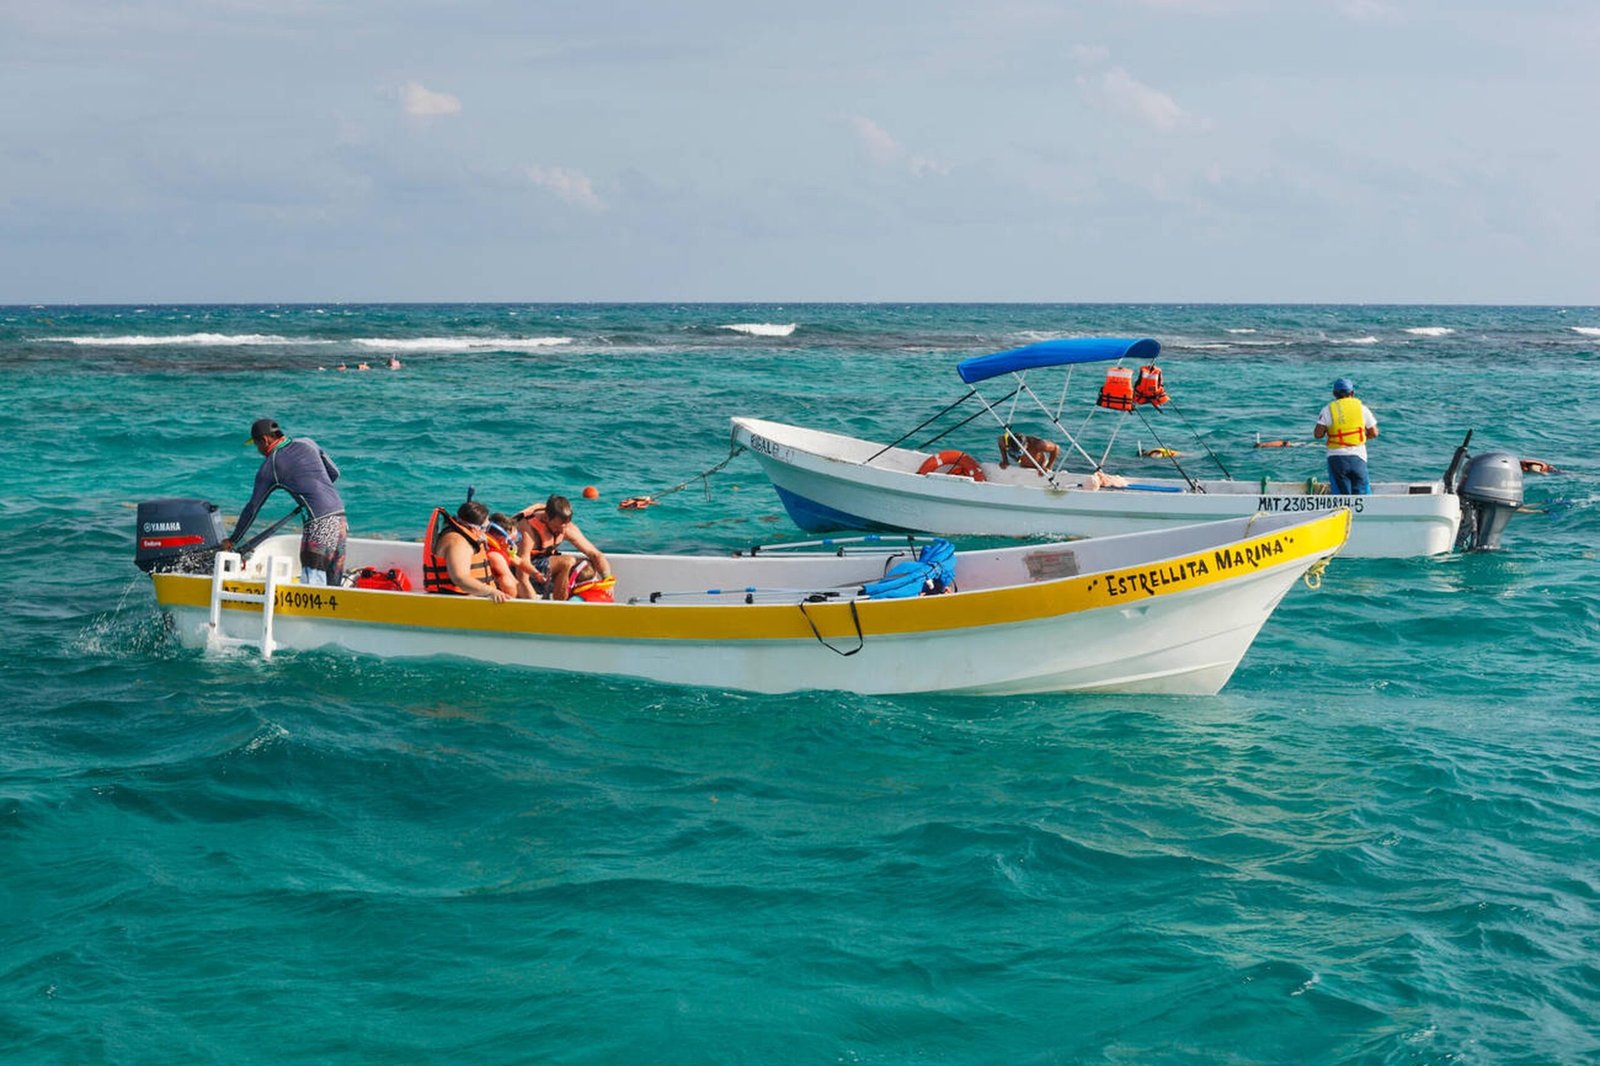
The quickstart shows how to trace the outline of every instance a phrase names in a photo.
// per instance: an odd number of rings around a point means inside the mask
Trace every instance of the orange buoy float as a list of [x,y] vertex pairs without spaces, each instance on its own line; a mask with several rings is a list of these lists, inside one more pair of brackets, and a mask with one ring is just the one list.
[[986,480],[978,461],[968,453],[957,449],[947,449],[927,458],[918,469],[920,476],[936,473],[969,478],[977,482],[982,482]]
[[591,485],[585,487],[582,491],[582,496],[586,499],[598,499],[599,492],[596,486]]

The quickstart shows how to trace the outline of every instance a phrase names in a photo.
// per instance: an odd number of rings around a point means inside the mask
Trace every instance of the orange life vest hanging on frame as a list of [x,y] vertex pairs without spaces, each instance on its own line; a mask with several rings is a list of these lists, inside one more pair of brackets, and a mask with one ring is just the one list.
[[1138,377],[1133,390],[1136,403],[1153,405],[1159,407],[1167,403],[1170,398],[1163,386],[1161,369],[1154,365],[1145,365],[1140,368]]
[[1119,411],[1132,411],[1135,405],[1135,396],[1133,386],[1133,372],[1131,368],[1123,367],[1112,367],[1107,370],[1106,377],[1097,401],[1098,406]]

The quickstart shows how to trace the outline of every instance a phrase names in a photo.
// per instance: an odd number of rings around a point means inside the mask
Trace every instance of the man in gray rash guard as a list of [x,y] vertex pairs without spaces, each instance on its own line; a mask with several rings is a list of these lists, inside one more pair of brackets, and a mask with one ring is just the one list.
[[231,536],[223,541],[223,548],[228,551],[253,522],[268,496],[279,487],[287,491],[304,510],[301,556],[303,583],[317,585],[338,585],[343,577],[348,529],[343,500],[333,485],[340,472],[329,456],[310,438],[288,439],[275,421],[264,417],[252,423],[250,441],[265,458],[256,475],[252,495],[242,511]]

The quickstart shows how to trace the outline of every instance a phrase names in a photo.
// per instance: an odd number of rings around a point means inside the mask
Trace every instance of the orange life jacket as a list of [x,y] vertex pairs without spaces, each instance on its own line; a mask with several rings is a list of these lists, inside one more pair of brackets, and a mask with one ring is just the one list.
[[545,524],[544,517],[547,508],[542,505],[518,513],[515,518],[527,523],[537,543],[530,543],[525,550],[529,558],[547,557],[556,553],[564,536],[556,534]]
[[1158,366],[1151,365],[1141,366],[1134,388],[1135,401],[1140,404],[1148,404],[1158,407],[1168,402],[1169,397],[1162,383],[1162,373]]
[[508,595],[515,596],[517,591],[516,572],[519,556],[514,548],[491,528],[485,535],[484,545],[487,556],[491,557],[490,570],[494,573],[492,557],[497,556],[504,560],[507,576],[502,581],[497,574],[489,580],[491,584],[496,584]]
[[426,592],[459,595],[469,595],[466,591],[458,587],[451,578],[446,560],[439,551],[439,541],[446,535],[453,532],[463,537],[473,550],[470,566],[472,576],[487,584],[494,584],[484,539],[477,535],[475,530],[463,524],[441,507],[436,507],[430,519],[423,547],[423,566],[424,588]]
[[1364,444],[1367,438],[1364,422],[1364,409],[1360,401],[1352,395],[1334,399],[1329,406],[1329,424],[1326,438],[1327,448],[1352,447]]
[[505,541],[490,532],[485,535],[484,544],[485,551],[489,554],[502,556],[510,565],[516,561],[516,554]]
[[1107,370],[1106,377],[1097,402],[1098,406],[1114,410],[1127,411],[1134,410],[1135,398],[1133,387],[1133,369],[1124,367],[1112,367]]

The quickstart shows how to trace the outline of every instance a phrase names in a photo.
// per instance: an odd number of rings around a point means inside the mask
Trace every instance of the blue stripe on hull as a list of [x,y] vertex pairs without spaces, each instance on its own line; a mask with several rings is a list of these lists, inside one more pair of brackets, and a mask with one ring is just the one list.
[[873,522],[852,514],[836,510],[789,491],[781,487],[774,486],[783,505],[794,523],[805,532],[821,533],[839,530],[898,530],[898,527]]

